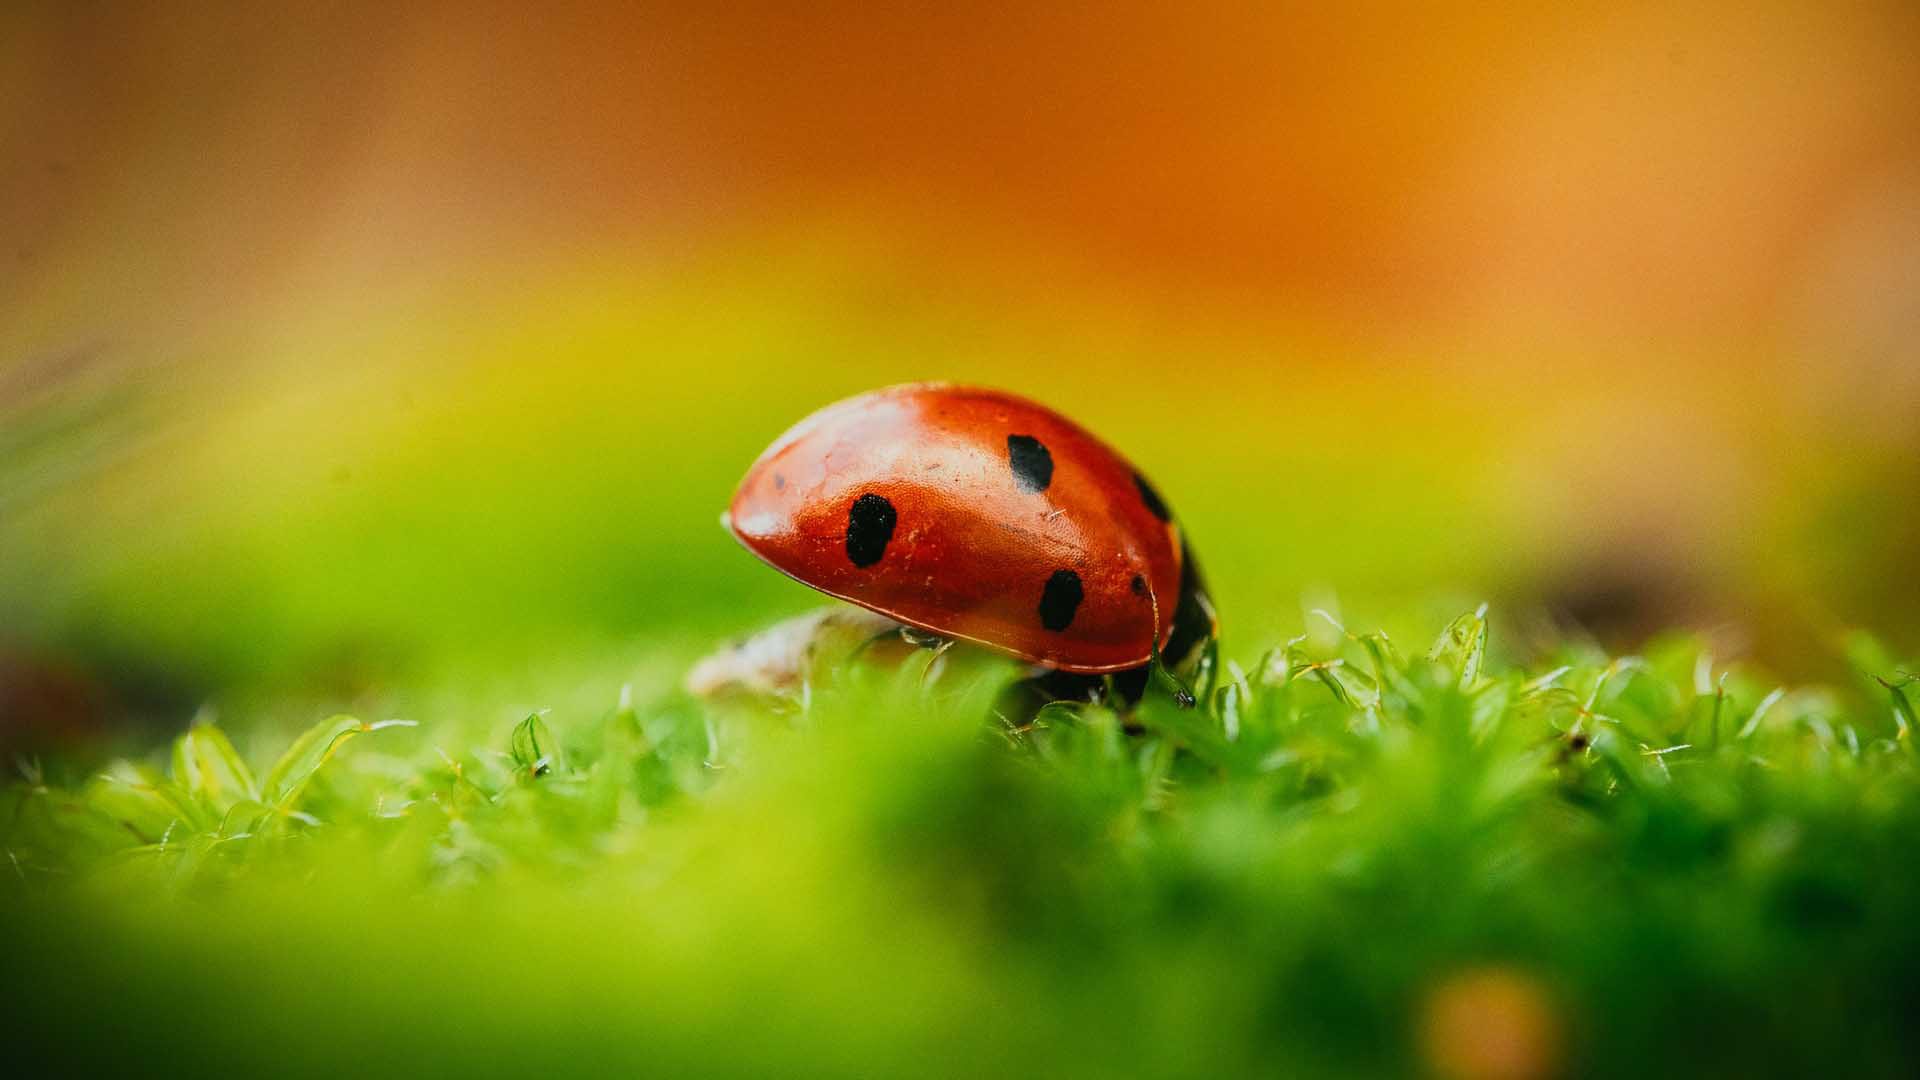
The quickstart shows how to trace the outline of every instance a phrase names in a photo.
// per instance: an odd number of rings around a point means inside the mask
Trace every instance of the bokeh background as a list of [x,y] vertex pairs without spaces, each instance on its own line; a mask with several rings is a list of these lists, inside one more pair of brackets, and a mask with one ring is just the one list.
[[1185,516],[1218,591],[1233,655],[1298,632],[1303,608],[1335,605],[1365,624],[1494,601],[1507,643],[1554,624],[1627,648],[1661,625],[1697,626],[1789,673],[1819,670],[1835,629],[1863,623],[1912,651],[1920,540],[1920,15],[1911,3],[1276,6],[1254,16],[1227,5],[884,12],[867,5],[652,5],[529,11],[489,5],[75,5],[26,1],[0,10],[0,706],[10,744],[113,729],[129,716],[176,724],[206,701],[359,698],[470,671],[513,685],[594,656],[671,675],[715,640],[814,601],[736,550],[714,523],[735,479],[772,436],[815,406],[887,382],[933,378],[994,383],[1055,404],[1134,455]]

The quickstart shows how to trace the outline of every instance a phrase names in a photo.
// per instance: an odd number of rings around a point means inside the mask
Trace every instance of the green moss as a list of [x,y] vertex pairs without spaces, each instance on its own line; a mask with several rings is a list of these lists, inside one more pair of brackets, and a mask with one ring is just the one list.
[[671,665],[623,692],[633,660],[583,660],[532,703],[483,678],[366,703],[409,724],[332,718],[297,738],[276,723],[297,701],[235,721],[238,744],[203,722],[151,756],[82,775],[60,760],[32,765],[0,795],[0,931],[12,1053],[137,1072],[817,1074],[1409,1074],[1444,1058],[1451,1004],[1494,1039],[1531,1014],[1551,1063],[1570,1073],[1901,1073],[1916,1057],[1914,971],[1920,962],[1920,776],[1909,732],[1910,675],[1864,638],[1848,644],[1860,677],[1841,687],[1779,688],[1759,670],[1718,667],[1691,639],[1667,639],[1637,659],[1570,647],[1514,663],[1478,612],[1446,626],[1430,650],[1328,628],[1226,673],[1200,710],[1152,697],[1132,734],[1102,709],[1052,707],[1031,727],[990,716],[1003,664],[958,653],[938,680],[868,666],[820,668],[803,700],[710,706],[670,690]]

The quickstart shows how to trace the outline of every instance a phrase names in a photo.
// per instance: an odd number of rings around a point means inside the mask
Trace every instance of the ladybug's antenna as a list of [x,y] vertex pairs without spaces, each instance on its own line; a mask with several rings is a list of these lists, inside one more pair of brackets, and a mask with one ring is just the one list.
[[1159,645],[1159,612],[1156,593],[1150,580],[1145,581],[1152,617],[1152,623],[1150,635],[1150,677],[1159,680],[1172,695],[1180,708],[1191,708],[1195,703],[1195,698],[1191,690],[1176,676],[1166,668],[1162,660]]

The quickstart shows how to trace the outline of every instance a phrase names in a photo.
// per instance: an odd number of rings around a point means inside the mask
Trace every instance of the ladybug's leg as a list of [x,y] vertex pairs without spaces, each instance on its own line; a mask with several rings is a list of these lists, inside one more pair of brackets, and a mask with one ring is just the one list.
[[1150,636],[1150,658],[1148,666],[1149,677],[1169,691],[1178,705],[1183,708],[1191,708],[1195,703],[1195,697],[1190,688],[1169,670],[1162,661],[1159,645],[1159,606],[1152,585],[1148,583],[1148,597],[1151,605],[1152,629]]
[[938,649],[943,652],[953,644],[953,640],[934,633],[903,624],[897,629],[901,639],[918,648]]
[[938,644],[932,646],[932,653],[920,677],[920,681],[923,686],[934,673],[944,656],[956,644],[953,638],[937,638]]
[[920,679],[923,686],[933,674],[940,661],[956,643],[954,639],[902,624],[880,631],[865,640],[851,653],[852,657],[860,657],[873,647],[902,641],[913,649],[932,651]]
[[896,624],[888,620],[888,625],[867,637],[849,654],[849,659],[859,658],[871,649],[883,645],[902,642],[916,649],[931,649],[939,647],[949,639],[902,624]]
[[1183,546],[1183,577],[1163,660],[1170,667],[1186,675],[1197,684],[1205,684],[1202,695],[1210,692],[1217,664],[1218,620],[1198,566],[1189,547]]

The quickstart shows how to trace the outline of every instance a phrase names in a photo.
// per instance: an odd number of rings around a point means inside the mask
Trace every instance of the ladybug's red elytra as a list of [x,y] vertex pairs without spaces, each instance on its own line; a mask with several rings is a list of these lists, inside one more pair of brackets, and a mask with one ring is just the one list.
[[976,643],[1068,675],[1132,674],[1136,698],[1155,655],[1175,671],[1191,664],[1217,631],[1212,610],[1178,523],[1155,489],[1124,457],[1082,427],[1045,407],[1007,392],[924,382],[880,389],[824,407],[787,431],[748,469],[725,518],[738,541],[771,566],[807,585],[933,635]]

